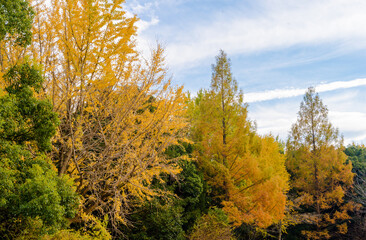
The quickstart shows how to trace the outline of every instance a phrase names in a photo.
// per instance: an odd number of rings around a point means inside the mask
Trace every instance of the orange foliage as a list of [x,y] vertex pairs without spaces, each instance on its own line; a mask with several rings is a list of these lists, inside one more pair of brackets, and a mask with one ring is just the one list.
[[231,77],[230,64],[225,53],[221,51],[213,68],[213,74],[210,91],[201,91],[190,105],[190,112],[192,124],[192,135],[197,144],[197,150],[196,155],[199,165],[205,174],[205,178],[213,188],[213,194],[222,204],[231,221],[238,225],[245,223],[255,224],[261,227],[265,227],[280,220],[284,217],[288,176],[284,166],[285,158],[280,153],[279,145],[271,136],[261,137],[256,134],[253,125],[247,118],[247,105],[243,103],[243,94],[238,91],[237,82]]
[[295,202],[300,206],[304,206],[313,210],[314,219],[310,222],[318,227],[316,231],[303,231],[308,238],[315,239],[328,239],[332,235],[328,232],[327,227],[332,224],[342,223],[342,226],[338,226],[340,233],[344,234],[347,230],[347,226],[341,222],[350,219],[348,212],[353,210],[355,206],[352,202],[344,203],[344,197],[348,189],[352,186],[353,180],[352,166],[351,163],[346,164],[347,157],[343,152],[342,142],[338,135],[338,130],[334,129],[328,120],[327,115],[328,111],[313,89],[310,88],[301,104],[299,115],[297,123],[293,125],[289,138],[287,146],[288,150],[287,155],[287,166],[292,176],[292,186],[297,192],[298,196]]

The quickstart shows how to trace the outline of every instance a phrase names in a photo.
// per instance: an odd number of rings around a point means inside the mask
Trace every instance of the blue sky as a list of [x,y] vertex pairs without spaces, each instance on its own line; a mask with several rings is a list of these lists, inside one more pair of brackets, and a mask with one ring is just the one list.
[[223,49],[231,59],[233,74],[244,93],[245,100],[249,102],[249,117],[257,122],[259,134],[271,133],[286,139],[289,129],[296,119],[302,97],[307,87],[315,86],[324,102],[328,107],[330,120],[344,136],[346,145],[353,142],[366,144],[366,0],[308,0],[304,1],[286,0],[257,0],[253,1],[217,0],[155,0],[150,1],[140,0],[126,0],[127,11],[138,15],[140,19],[137,41],[139,50],[146,55],[158,40],[166,49],[166,60],[175,84],[184,85],[187,90],[195,92],[201,88],[208,88],[210,84],[211,68],[219,49]]

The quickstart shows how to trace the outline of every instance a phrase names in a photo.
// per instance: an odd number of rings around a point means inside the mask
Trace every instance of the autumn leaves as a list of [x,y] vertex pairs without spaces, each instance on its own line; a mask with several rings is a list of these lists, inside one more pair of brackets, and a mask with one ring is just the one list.
[[202,169],[209,184],[214,187],[215,197],[224,207],[225,211],[233,222],[238,226],[244,223],[254,224],[261,227],[266,227],[282,219],[286,201],[286,193],[288,189],[288,176],[284,164],[285,160],[277,144],[271,136],[260,137],[255,131],[254,124],[247,119],[247,107],[243,100],[243,95],[238,89],[237,83],[233,78],[230,67],[230,61],[222,50],[217,57],[214,65],[210,90],[201,91],[192,106],[192,136],[197,145],[197,151],[196,155],[198,164]]
[[292,127],[287,144],[287,167],[292,177],[292,186],[295,193],[291,196],[298,205],[307,208],[309,212],[313,212],[314,214],[302,217],[302,221],[309,221],[317,226],[313,231],[305,230],[302,233],[309,238],[314,239],[327,239],[338,232],[344,235],[347,231],[347,221],[351,218],[348,214],[357,206],[351,202],[345,203],[344,199],[346,193],[351,187],[353,183],[352,163],[347,163],[347,157],[343,151],[343,144],[338,132],[329,122],[327,115],[328,111],[313,88],[309,88],[301,104],[297,122]]
[[[196,225],[184,234],[200,240],[205,236],[232,238],[232,229],[247,226],[264,229],[272,225],[280,225],[287,221],[289,203],[294,203],[298,211],[308,215],[300,215],[299,219],[306,220],[304,216],[311,216],[312,231],[303,231],[303,235],[309,238],[327,238],[331,236],[328,226],[335,227],[341,235],[347,231],[348,214],[354,207],[353,203],[344,201],[345,192],[352,186],[351,164],[347,164],[338,133],[328,121],[326,108],[312,88],[307,92],[301,105],[297,123],[293,125],[286,149],[271,135],[261,136],[256,132],[255,124],[247,118],[247,104],[232,75],[230,61],[224,51],[220,51],[212,68],[212,80],[209,90],[202,90],[192,99],[180,87],[172,86],[164,63],[164,49],[159,45],[152,51],[151,58],[145,61],[135,49],[136,17],[127,17],[122,6],[123,0],[106,1],[90,0],[54,0],[48,7],[44,1],[33,0],[32,5],[35,13],[32,44],[27,47],[21,46],[11,39],[6,39],[0,43],[0,64],[2,72],[6,72],[11,66],[28,61],[41,63],[44,81],[41,92],[33,86],[32,92],[39,98],[49,98],[59,119],[59,125],[49,155],[59,176],[70,176],[81,199],[78,214],[70,220],[76,227],[107,229],[115,236],[123,235],[121,226],[132,226],[130,215],[133,210],[154,199],[158,209],[167,208],[171,205],[160,206],[159,197],[169,194],[161,187],[169,178],[173,179],[184,169],[179,167],[178,160],[183,160],[193,169],[184,173],[198,190],[194,194],[197,207],[201,203],[200,196],[206,194],[210,201],[204,201],[202,209],[192,210]],[[185,145],[193,146],[194,150],[168,156],[169,148]],[[208,233],[210,224],[223,227],[220,231]],[[182,212],[176,207],[169,216],[179,216]],[[74,205],[78,198],[71,193]],[[6,86],[3,77],[0,86]],[[68,184],[68,191],[74,191]]]
[[[351,188],[353,181],[352,167],[343,151],[343,143],[337,130],[328,121],[328,111],[313,88],[309,88],[301,104],[297,122],[293,125],[285,149],[280,149],[279,143],[271,136],[259,136],[256,132],[254,125],[247,117],[247,106],[243,101],[243,95],[238,89],[237,83],[233,78],[230,67],[230,61],[224,52],[220,51],[213,66],[211,86],[210,90],[201,90],[189,105],[189,114],[191,121],[191,136],[196,144],[196,152],[197,164],[203,172],[206,180],[213,187],[212,195],[228,216],[233,225],[239,227],[243,224],[253,225],[262,228],[266,228],[274,224],[280,224],[280,227],[289,222],[293,224],[308,224],[310,228],[305,228],[300,233],[305,237],[311,239],[327,239],[337,234],[347,234],[347,222],[352,218],[348,215],[358,206],[351,201],[345,202],[345,194]],[[288,214],[291,208],[292,216]]]
[[[165,148],[178,142],[184,132],[186,126],[184,102],[185,98],[181,87],[170,86],[170,80],[166,75],[163,49],[159,46],[154,49],[150,60],[142,61],[135,49],[133,37],[136,33],[136,17],[127,17],[122,7],[123,0],[109,1],[60,1],[56,0],[47,6],[45,1],[32,1],[35,13],[32,44],[26,50],[8,42],[2,43],[2,54],[20,63],[26,56],[43,65],[45,81],[43,86],[44,94],[49,97],[60,119],[60,124],[53,142],[52,158],[60,176],[67,174],[74,179],[77,191],[82,197],[81,214],[72,221],[81,222],[83,217],[91,214],[100,217],[107,215],[111,222],[112,227],[126,222],[130,202],[158,194],[149,188],[150,181],[162,172],[177,173],[179,169],[175,163],[164,155]],[[2,66],[10,66],[8,59],[2,58]]]
[[45,75],[48,76],[45,91],[50,95],[61,120],[59,131],[54,141],[53,157],[60,175],[67,174],[73,177],[79,193],[83,196],[82,208],[85,215],[92,214],[100,216],[108,215],[113,225],[126,222],[126,215],[132,201],[157,194],[149,188],[149,184],[154,176],[158,176],[162,172],[177,172],[177,166],[167,159],[163,153],[168,146],[177,143],[186,124],[184,118],[184,96],[181,88],[170,86],[170,79],[167,78],[164,63],[163,49],[159,46],[153,51],[151,59],[145,63],[139,60],[139,54],[135,51],[133,38],[136,32],[135,17],[127,18],[122,8],[122,1],[53,1],[52,5],[44,12],[39,12],[35,21],[40,24],[34,26],[34,41],[31,47],[33,56],[39,56],[45,66]]

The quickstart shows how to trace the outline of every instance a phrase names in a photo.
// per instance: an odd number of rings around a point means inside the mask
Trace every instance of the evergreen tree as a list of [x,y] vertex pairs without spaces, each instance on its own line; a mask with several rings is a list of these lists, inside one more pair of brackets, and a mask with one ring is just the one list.
[[51,147],[51,138],[54,134],[58,123],[57,115],[52,110],[52,106],[48,100],[37,99],[34,95],[39,93],[42,81],[40,71],[35,67],[26,63],[10,69],[5,78],[8,85],[0,98],[0,220],[0,235],[5,239],[14,239],[21,236],[27,239],[37,238],[46,233],[52,233],[68,225],[67,218],[74,218],[78,205],[78,198],[73,187],[73,182],[65,176],[58,177],[55,167],[46,155]]

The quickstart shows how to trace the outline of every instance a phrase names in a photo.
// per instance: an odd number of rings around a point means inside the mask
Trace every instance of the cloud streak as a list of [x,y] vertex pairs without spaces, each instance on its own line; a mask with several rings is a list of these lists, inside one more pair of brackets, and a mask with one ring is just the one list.
[[258,15],[248,16],[240,11],[240,5],[237,10],[228,9],[222,14],[217,16],[209,23],[187,25],[187,29],[177,32],[175,39],[168,39],[167,51],[170,64],[179,67],[186,65],[191,65],[205,59],[210,58],[215,55],[218,49],[222,48],[231,55],[238,54],[246,54],[261,51],[267,51],[299,45],[315,45],[332,43],[347,48],[353,48],[363,44],[366,37],[366,32],[360,29],[364,29],[366,2],[357,0],[334,0],[330,1],[320,0],[310,0],[305,4],[301,1],[284,1],[280,2],[268,0],[257,1]]
[[[260,92],[245,93],[244,97],[246,102],[250,103],[270,100],[287,98],[299,96],[303,95],[307,90],[305,87],[300,89],[278,89]],[[317,92],[325,92],[356,87],[361,86],[366,86],[366,79],[364,78],[362,79],[357,79],[350,81],[339,81],[330,83],[322,84],[314,86]]]

